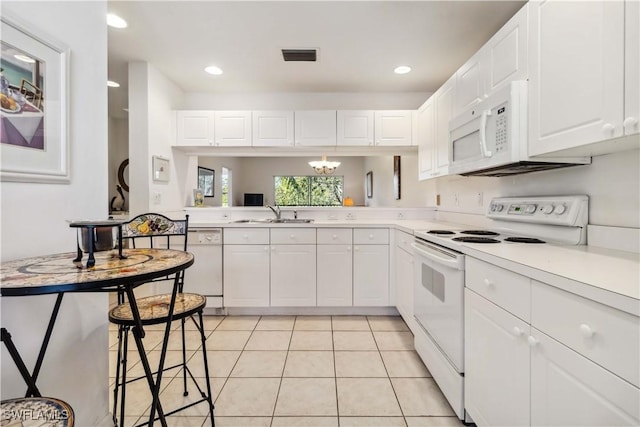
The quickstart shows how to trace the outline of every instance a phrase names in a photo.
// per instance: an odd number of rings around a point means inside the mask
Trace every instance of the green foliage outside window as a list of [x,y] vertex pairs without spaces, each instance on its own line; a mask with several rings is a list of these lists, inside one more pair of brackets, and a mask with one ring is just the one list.
[[276,176],[274,181],[275,187],[275,204],[279,206],[342,206],[343,200],[344,177],[340,176]]

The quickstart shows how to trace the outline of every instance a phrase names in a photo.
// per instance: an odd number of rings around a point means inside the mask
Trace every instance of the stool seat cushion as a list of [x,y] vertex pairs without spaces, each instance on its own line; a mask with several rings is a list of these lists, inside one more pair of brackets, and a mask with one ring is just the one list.
[[4,427],[32,427],[45,425],[48,427],[72,427],[74,424],[74,413],[72,408],[65,402],[58,399],[47,397],[29,397],[4,400],[0,403],[0,424]]
[[[143,325],[163,323],[167,320],[169,313],[169,308],[171,300],[171,294],[164,294],[135,299],[137,304],[141,319]],[[189,316],[203,309],[206,304],[206,297],[198,294],[188,293],[177,293],[173,316],[173,320],[177,320]],[[109,313],[109,319],[112,323],[133,326],[134,321],[131,309],[128,301],[111,309]]]

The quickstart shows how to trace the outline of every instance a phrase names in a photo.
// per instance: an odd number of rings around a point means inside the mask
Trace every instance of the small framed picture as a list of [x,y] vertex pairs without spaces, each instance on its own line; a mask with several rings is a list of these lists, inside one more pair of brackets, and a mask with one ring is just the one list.
[[193,190],[194,200],[194,206],[199,207],[204,206],[204,198],[203,191],[200,189],[195,189]]
[[152,161],[153,159],[153,181],[160,182],[169,182],[170,178],[170,163],[169,159],[158,156],[153,156]]
[[215,172],[214,170],[198,166],[198,188],[202,189],[204,197],[214,197],[214,184]]
[[367,198],[372,198],[373,196],[373,173],[374,172],[370,171],[366,174],[366,192]]

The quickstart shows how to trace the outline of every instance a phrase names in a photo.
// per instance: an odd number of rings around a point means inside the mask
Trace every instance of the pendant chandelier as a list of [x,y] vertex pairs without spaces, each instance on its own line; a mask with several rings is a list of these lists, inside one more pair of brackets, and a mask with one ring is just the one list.
[[340,162],[330,162],[326,160],[326,155],[322,155],[322,161],[312,161],[308,163],[314,170],[318,174],[322,174],[329,175],[334,173],[336,169],[340,164]]

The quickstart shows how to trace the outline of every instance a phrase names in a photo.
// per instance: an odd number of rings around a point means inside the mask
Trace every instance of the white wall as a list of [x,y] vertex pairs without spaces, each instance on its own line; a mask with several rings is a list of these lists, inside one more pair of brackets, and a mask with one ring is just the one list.
[[[68,227],[67,220],[76,218],[106,218],[108,211],[108,194],[107,85],[107,28],[105,24],[106,2],[5,2],[1,5],[3,17],[14,16],[30,28],[48,38],[54,38],[70,48],[69,91],[69,144],[71,152],[71,183],[66,185],[15,183],[2,182],[1,187],[1,261],[75,250],[75,231]],[[97,426],[108,414],[108,330],[107,321],[108,301],[107,294],[67,294],[64,299],[38,381],[42,394],[58,397],[70,403],[76,413],[76,426]],[[28,367],[33,367],[55,299],[52,295],[32,297],[3,297],[0,302],[2,326],[8,328]],[[2,399],[24,396],[26,388],[3,344],[2,348],[1,389]]]
[[[129,98],[130,212],[130,217],[150,211],[171,211],[181,209],[186,203],[184,192],[189,161],[186,155],[178,151],[172,152],[171,146],[175,139],[175,110],[182,108],[183,96],[181,89],[159,72],[155,67],[145,62],[131,62],[129,66]],[[170,160],[170,178],[168,183],[152,181],[152,156],[159,156]]]
[[[491,197],[504,196],[531,196],[585,194],[589,196],[589,224],[640,228],[640,151],[635,150],[594,157],[591,165],[579,166],[551,171],[543,171],[503,178],[469,177],[454,176],[436,179],[436,190],[441,196],[441,205],[439,210],[444,211],[484,214]],[[483,203],[482,207],[478,202],[478,193],[482,193]],[[455,202],[455,193],[458,193],[458,206]]]
[[402,154],[401,159],[400,199],[396,201],[394,193],[394,156],[365,157],[364,173],[373,171],[373,185],[372,198],[365,198],[365,205],[373,207],[426,207],[435,206],[435,181],[418,181],[418,154]]

